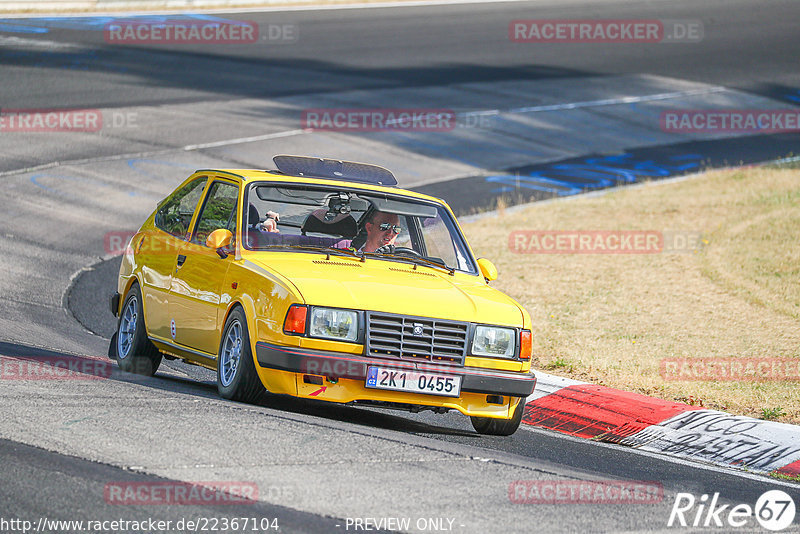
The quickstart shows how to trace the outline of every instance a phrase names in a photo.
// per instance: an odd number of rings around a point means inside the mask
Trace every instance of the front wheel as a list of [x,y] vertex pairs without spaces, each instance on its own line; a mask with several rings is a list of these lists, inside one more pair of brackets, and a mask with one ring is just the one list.
[[[141,292],[138,285],[134,284],[128,292],[125,299],[120,316],[117,333],[112,337],[117,361],[120,368],[124,371],[147,376],[155,375],[163,356],[147,337],[144,318]],[[111,356],[113,352],[110,348],[109,355]]]
[[470,416],[473,427],[478,433],[486,435],[508,436],[514,434],[521,424],[525,403],[525,399],[521,399],[517,406],[511,419],[501,419],[480,417]]
[[236,307],[230,314],[225,324],[219,351],[217,370],[217,378],[218,392],[223,398],[250,403],[257,403],[263,398],[266,391],[256,371],[251,349],[245,314],[241,307]]

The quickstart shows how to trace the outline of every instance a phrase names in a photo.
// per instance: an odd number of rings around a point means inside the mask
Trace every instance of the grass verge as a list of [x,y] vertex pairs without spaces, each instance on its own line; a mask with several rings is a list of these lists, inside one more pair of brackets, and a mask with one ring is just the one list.
[[[508,214],[503,211],[463,226],[478,257],[488,257],[497,264],[500,275],[494,286],[518,299],[533,317],[535,367],[558,374],[652,396],[760,418],[800,424],[800,389],[796,380],[765,380],[754,374],[739,380],[698,381],[664,374],[663,361],[721,358],[725,361],[756,359],[780,360],[796,370],[800,364],[800,170],[763,167],[715,171],[680,182],[650,184],[645,187],[618,190],[599,197],[571,199],[537,205]],[[508,237],[517,230],[654,231],[669,236],[702,236],[699,246],[690,250],[641,254],[516,253]]]

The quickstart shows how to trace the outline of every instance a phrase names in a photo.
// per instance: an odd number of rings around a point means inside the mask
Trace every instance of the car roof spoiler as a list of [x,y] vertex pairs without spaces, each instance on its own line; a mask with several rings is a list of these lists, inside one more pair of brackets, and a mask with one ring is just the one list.
[[277,155],[272,159],[279,171],[284,174],[294,176],[319,178],[364,183],[386,186],[397,186],[397,181],[392,172],[385,168],[376,165],[354,162],[313,157],[288,155]]

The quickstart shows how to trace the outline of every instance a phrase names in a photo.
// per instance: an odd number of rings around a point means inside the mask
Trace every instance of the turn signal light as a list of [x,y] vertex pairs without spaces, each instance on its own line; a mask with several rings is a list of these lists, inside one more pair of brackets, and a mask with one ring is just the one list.
[[290,306],[284,324],[284,333],[291,334],[305,334],[306,330],[306,322],[308,311],[307,307],[303,305],[295,305]]
[[521,360],[530,360],[532,355],[532,335],[531,331],[527,330],[522,330],[520,337],[520,356],[519,356]]

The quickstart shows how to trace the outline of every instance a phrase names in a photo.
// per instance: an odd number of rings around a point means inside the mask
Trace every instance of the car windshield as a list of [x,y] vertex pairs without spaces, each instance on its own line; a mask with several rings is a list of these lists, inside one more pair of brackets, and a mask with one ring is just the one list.
[[244,245],[249,250],[278,250],[290,247],[300,250],[332,248],[370,254],[377,258],[393,261],[411,262],[477,274],[476,264],[450,213],[439,204],[361,190],[312,186],[266,183],[251,184],[245,196]]

